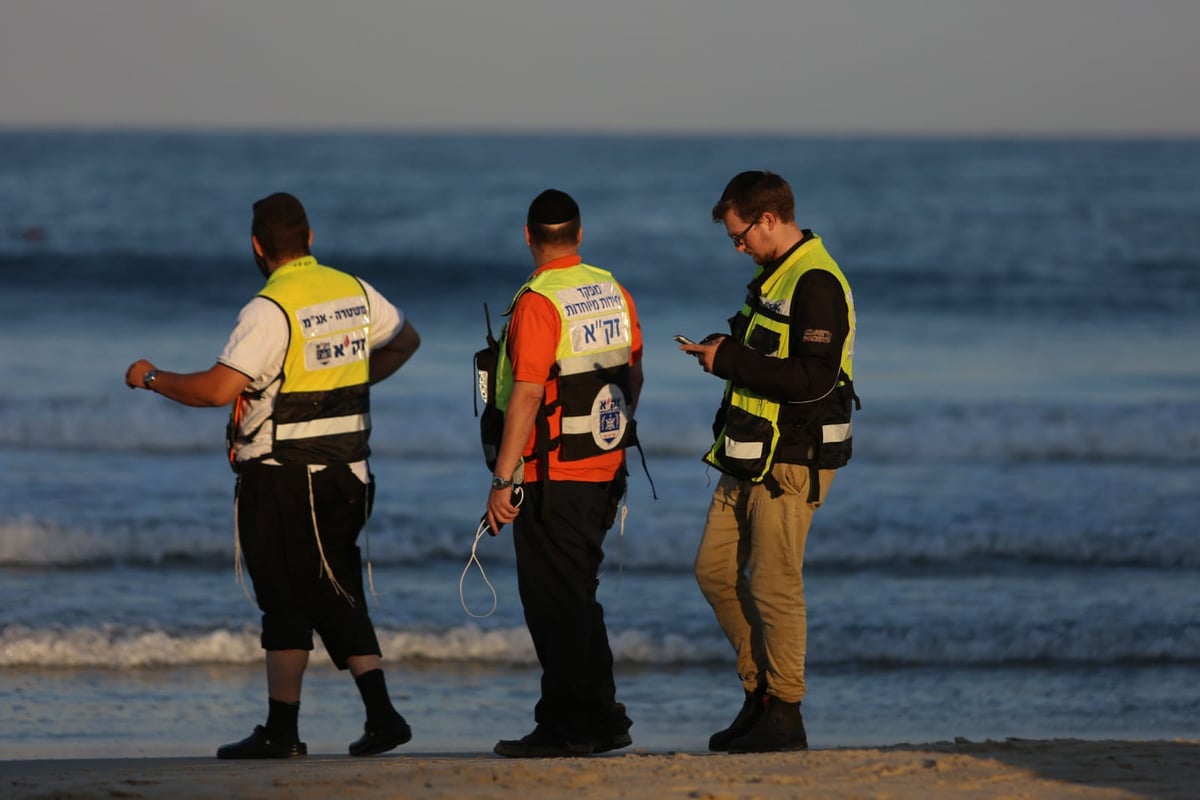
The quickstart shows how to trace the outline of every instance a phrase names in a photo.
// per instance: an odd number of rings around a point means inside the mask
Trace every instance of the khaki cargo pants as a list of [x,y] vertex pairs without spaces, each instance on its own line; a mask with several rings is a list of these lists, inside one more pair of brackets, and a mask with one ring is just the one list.
[[819,474],[820,494],[818,502],[808,503],[810,470],[806,465],[776,464],[763,482],[758,484],[723,475],[713,494],[695,564],[695,573],[702,592],[716,614],[717,620],[737,654],[738,672],[748,692],[764,683],[770,693],[785,702],[798,702],[804,697],[807,622],[802,571],[806,541],[813,514],[823,502],[836,471],[823,469]]

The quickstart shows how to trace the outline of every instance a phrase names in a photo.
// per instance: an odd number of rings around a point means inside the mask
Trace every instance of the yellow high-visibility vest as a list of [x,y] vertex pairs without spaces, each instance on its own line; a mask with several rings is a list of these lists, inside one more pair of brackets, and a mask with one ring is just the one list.
[[[838,385],[852,381],[856,316],[851,289],[842,271],[826,250],[819,236],[814,236],[794,250],[763,284],[759,297],[748,297],[740,312],[739,328],[744,330],[739,342],[772,357],[787,359],[790,353],[791,304],[797,283],[805,273],[817,269],[827,271],[839,281],[845,294],[848,317],[848,331],[842,350]],[[761,481],[770,471],[780,437],[779,424],[781,404],[728,381],[725,389],[728,401],[723,428],[704,460],[726,473],[755,482]],[[825,420],[820,424],[819,443],[835,446],[850,442],[851,424],[847,414],[844,419]],[[830,394],[834,393],[838,386],[831,386]]]

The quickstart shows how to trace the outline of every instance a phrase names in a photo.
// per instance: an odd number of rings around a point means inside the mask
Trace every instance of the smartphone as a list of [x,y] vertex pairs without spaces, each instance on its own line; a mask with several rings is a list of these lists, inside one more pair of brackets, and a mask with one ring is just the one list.
[[689,338],[685,336],[677,334],[673,336],[674,341],[680,344],[695,344],[695,342]]

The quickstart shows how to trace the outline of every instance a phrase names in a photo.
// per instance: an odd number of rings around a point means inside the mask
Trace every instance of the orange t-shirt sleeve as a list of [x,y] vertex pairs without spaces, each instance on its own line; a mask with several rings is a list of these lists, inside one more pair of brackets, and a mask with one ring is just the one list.
[[631,327],[631,337],[630,341],[631,349],[631,363],[636,363],[642,361],[643,349],[643,345],[642,334],[640,324],[632,297],[623,285],[621,287],[629,317],[629,323]]
[[545,385],[556,361],[556,351],[561,329],[559,314],[549,299],[533,291],[525,291],[518,300],[509,323],[508,342],[509,357],[512,363],[514,380]]

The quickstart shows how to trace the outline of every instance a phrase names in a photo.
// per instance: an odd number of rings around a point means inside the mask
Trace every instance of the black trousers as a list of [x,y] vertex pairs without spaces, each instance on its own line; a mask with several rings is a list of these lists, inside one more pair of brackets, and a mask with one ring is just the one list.
[[542,670],[541,697],[535,708],[535,722],[557,735],[575,741],[611,737],[631,726],[622,706],[616,703],[612,653],[609,645],[602,606],[596,599],[599,569],[602,561],[609,483],[553,482],[547,487],[542,482],[525,484],[526,499],[513,527],[519,590],[525,617]]
[[[333,663],[344,670],[349,656],[381,654],[363,590],[361,555],[356,541],[370,511],[373,487],[362,483],[347,465],[331,465],[309,476],[306,465],[267,465],[252,463],[241,466],[238,482],[238,527],[242,549],[262,615],[261,645],[265,650],[312,649],[314,629],[321,638]],[[321,551],[330,571],[349,598],[338,593],[322,561]]]

